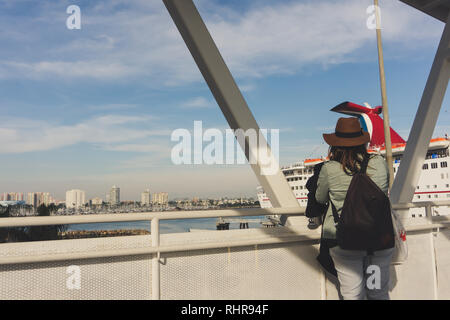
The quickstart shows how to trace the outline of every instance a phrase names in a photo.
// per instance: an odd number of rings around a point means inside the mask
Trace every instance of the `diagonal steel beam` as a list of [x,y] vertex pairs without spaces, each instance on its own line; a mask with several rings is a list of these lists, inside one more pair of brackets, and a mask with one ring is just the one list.
[[420,8],[425,11],[433,9],[440,5],[444,4],[448,4],[449,1],[447,0],[433,0],[425,4]]
[[428,148],[439,114],[448,84],[450,75],[449,49],[450,45],[450,16],[449,14],[440,42],[419,106],[411,131],[409,135],[403,158],[400,164],[398,172],[394,181],[390,196],[392,203],[404,203],[411,202],[420,176],[422,171],[422,167]]
[[[230,127],[234,130],[241,129],[245,131],[249,129],[259,131],[259,127],[222,57],[203,21],[192,0],[163,0],[164,3],[211,91]],[[278,165],[276,165],[275,174],[267,175],[261,174],[263,167],[259,162],[251,166],[259,182],[269,197],[274,207],[299,207],[299,204]],[[248,144],[248,139],[243,142],[238,140],[248,159],[249,159]],[[286,224],[291,225],[299,222],[299,217],[289,217]],[[260,137],[259,147],[267,147],[267,142],[264,137]],[[283,223],[287,217],[283,217]]]
[[447,22],[447,17],[450,11],[450,0],[399,0],[431,16],[445,23]]

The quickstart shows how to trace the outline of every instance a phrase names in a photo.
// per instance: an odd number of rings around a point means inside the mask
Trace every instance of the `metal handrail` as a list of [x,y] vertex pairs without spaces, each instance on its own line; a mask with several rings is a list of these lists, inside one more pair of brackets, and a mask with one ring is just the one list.
[[392,208],[398,210],[408,209],[412,208],[433,207],[446,206],[450,206],[450,201],[420,201],[420,202],[400,203],[396,204],[392,204]]
[[111,222],[150,221],[156,218],[160,220],[195,219],[201,218],[232,217],[259,216],[264,215],[302,215],[305,211],[305,207],[293,207],[291,208],[254,208],[236,209],[214,210],[177,211],[163,212],[134,213],[124,214],[106,214],[84,215],[58,216],[32,217],[16,217],[0,218],[0,227],[10,227],[33,226],[51,225],[101,223]]
[[[0,218],[0,227],[10,227],[33,226],[69,224],[78,224],[101,223],[113,222],[150,221],[157,217],[160,220],[197,219],[202,218],[233,217],[257,216],[266,215],[301,215],[305,213],[305,207],[294,207],[290,208],[254,208],[236,209],[214,210],[175,211],[165,212],[130,213],[128,214],[105,214],[83,215],[57,216],[35,217],[33,216]],[[414,208],[446,206],[450,206],[450,201],[421,201],[422,202],[392,204],[392,208],[396,210],[401,210]]]

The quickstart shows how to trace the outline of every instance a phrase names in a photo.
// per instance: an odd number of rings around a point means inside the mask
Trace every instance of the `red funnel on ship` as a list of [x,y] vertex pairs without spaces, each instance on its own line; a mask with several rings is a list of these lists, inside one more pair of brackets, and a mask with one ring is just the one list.
[[[337,112],[358,117],[362,126],[363,130],[368,131],[371,137],[370,143],[370,147],[380,146],[384,146],[385,142],[384,135],[384,130],[383,119],[379,115],[382,111],[382,107],[380,106],[373,108],[363,106],[350,102],[344,102],[331,109],[331,111]],[[401,136],[390,127],[391,141],[392,145],[399,143],[406,143]]]

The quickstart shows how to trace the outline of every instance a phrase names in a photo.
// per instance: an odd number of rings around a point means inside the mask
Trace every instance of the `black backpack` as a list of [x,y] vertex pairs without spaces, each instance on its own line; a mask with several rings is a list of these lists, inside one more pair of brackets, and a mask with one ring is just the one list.
[[369,157],[366,157],[363,161],[360,171],[353,175],[344,203],[340,217],[333,203],[331,203],[336,227],[336,236],[338,245],[343,249],[350,250],[366,250],[370,255],[374,251],[392,248],[395,246],[394,234],[391,213],[391,208],[389,199],[385,194],[366,174]]

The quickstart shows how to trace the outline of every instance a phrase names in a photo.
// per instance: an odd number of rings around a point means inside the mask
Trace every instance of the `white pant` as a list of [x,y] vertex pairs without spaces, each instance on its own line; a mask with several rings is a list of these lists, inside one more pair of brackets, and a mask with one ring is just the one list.
[[375,251],[372,256],[368,256],[366,251],[352,250],[344,250],[337,246],[330,249],[330,254],[333,260],[337,272],[340,285],[340,291],[344,300],[362,300],[366,298],[370,300],[389,300],[389,283],[390,265],[394,248],[390,249]]

